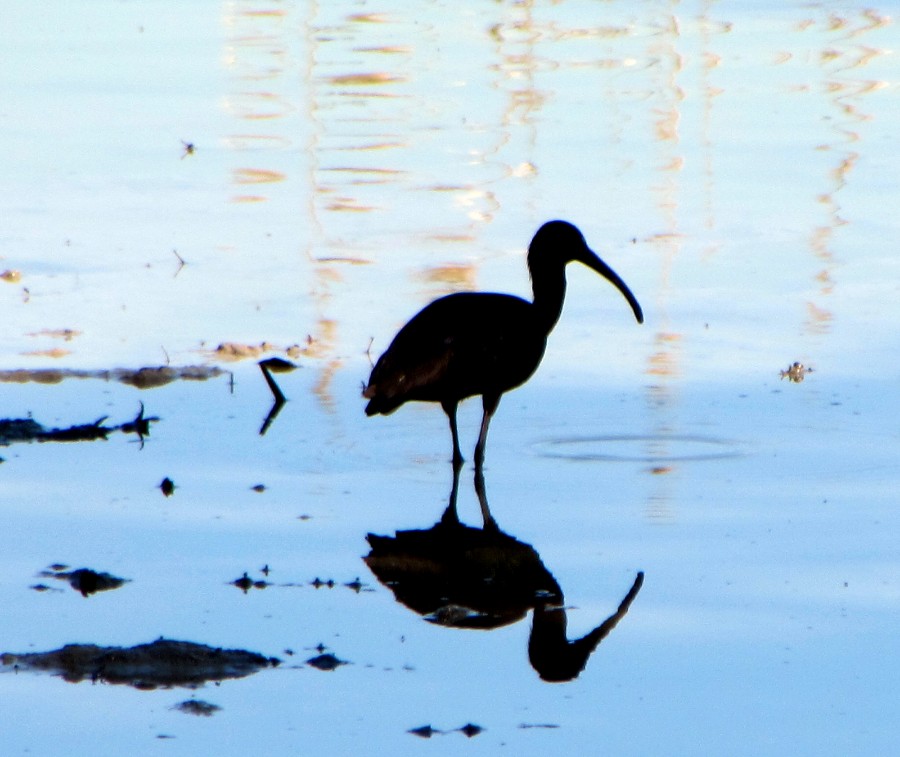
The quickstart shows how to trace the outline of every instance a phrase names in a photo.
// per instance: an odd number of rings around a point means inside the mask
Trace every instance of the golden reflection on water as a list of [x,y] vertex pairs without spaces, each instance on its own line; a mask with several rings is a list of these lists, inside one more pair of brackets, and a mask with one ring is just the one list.
[[[370,230],[391,213],[404,220],[403,241],[428,241],[427,258],[402,268],[423,297],[476,287],[481,260],[471,252],[506,201],[540,218],[545,180],[557,158],[543,131],[557,82],[588,81],[606,110],[603,156],[616,164],[621,177],[647,171],[641,187],[654,211],[636,235],[654,258],[660,276],[650,323],[654,329],[643,366],[647,407],[652,408],[651,437],[678,434],[679,387],[692,354],[692,335],[669,312],[681,295],[672,280],[682,265],[721,255],[724,239],[718,233],[722,187],[736,182],[716,164],[729,140],[721,131],[721,103],[749,90],[742,74],[790,107],[807,97],[829,136],[817,147],[829,161],[806,208],[820,213],[819,221],[806,227],[807,248],[814,262],[802,304],[799,331],[822,338],[831,333],[835,316],[829,303],[837,286],[835,242],[846,223],[840,201],[862,156],[869,119],[864,100],[889,85],[863,72],[889,52],[867,43],[867,35],[893,22],[875,10],[839,12],[811,6],[808,17],[766,30],[774,42],[748,69],[747,27],[717,16],[728,10],[707,0],[692,13],[675,1],[623,20],[610,13],[585,26],[537,12],[532,1],[499,6],[454,31],[480,36],[481,70],[446,70],[443,32],[428,19],[396,13],[352,13],[322,2],[281,8],[263,0],[233,0],[222,7],[229,38],[223,58],[233,83],[223,105],[240,125],[224,142],[242,161],[230,170],[235,202],[265,202],[275,186],[297,182],[304,228],[298,249],[311,261],[312,292],[317,312],[313,337],[327,356],[345,324],[334,313],[341,290],[355,286],[347,261],[389,264],[394,250],[371,240]],[[331,381],[339,362],[327,360],[315,392],[329,405]],[[306,161],[296,174],[270,160],[298,148]],[[648,509],[658,516],[667,508],[668,482],[652,494]],[[696,206],[706,235],[694,256]],[[666,482],[676,465],[648,469],[656,481]],[[573,71],[596,71],[593,80],[562,78]],[[301,118],[303,132],[283,125],[293,113]],[[646,136],[640,153],[632,145],[634,131]],[[431,210],[420,218],[406,212],[408,207]]]
[[811,230],[808,244],[814,258],[823,267],[812,274],[814,300],[806,302],[803,330],[807,333],[822,336],[830,333],[835,316],[826,303],[835,290],[836,282],[834,272],[836,258],[832,244],[837,232],[849,222],[841,215],[840,193],[844,191],[860,158],[859,145],[863,138],[862,131],[870,116],[860,109],[861,98],[883,88],[888,83],[876,80],[858,78],[860,70],[887,52],[866,46],[859,41],[866,34],[891,23],[891,19],[867,8],[854,17],[830,13],[827,18],[805,22],[801,29],[808,30],[821,26],[835,35],[828,37],[825,47],[818,52],[817,61],[823,78],[820,87],[828,96],[825,101],[831,112],[825,112],[835,139],[816,148],[834,155],[833,167],[823,177],[826,183],[825,189],[817,198],[825,213],[824,221]]
[[[685,57],[679,50],[681,27],[673,6],[673,14],[661,20],[659,33],[648,40],[647,57],[657,62],[652,71],[652,105],[648,116],[652,121],[652,133],[657,144],[655,171],[658,177],[652,188],[663,229],[648,240],[658,252],[661,275],[654,322],[657,330],[653,340],[654,348],[648,355],[644,372],[650,381],[645,387],[645,403],[652,415],[654,428],[647,438],[645,451],[648,457],[665,459],[671,456],[669,436],[678,431],[674,418],[678,401],[678,379],[681,373],[680,364],[684,334],[678,332],[669,315],[667,306],[670,298],[672,272],[682,251],[684,242],[680,229],[681,184],[685,161],[681,145],[681,126],[685,92],[680,80],[685,74]],[[674,465],[652,466],[646,470],[654,479],[644,508],[645,516],[656,521],[672,518],[670,506],[673,488],[672,475],[678,467]],[[707,180],[709,186],[714,182],[711,168]],[[709,154],[709,143],[704,146]]]
[[429,296],[436,297],[463,290],[476,290],[477,267],[472,264],[446,264],[428,268],[421,272],[418,278],[429,287]]
[[[864,44],[863,36],[892,22],[872,9],[844,16],[822,10],[822,16],[804,21],[796,27],[799,32],[822,32],[806,56],[801,49],[776,51],[771,64],[777,66],[810,61],[818,68],[818,83],[793,85],[792,92],[821,92],[826,109],[822,117],[829,124],[833,139],[817,148],[835,157],[830,167],[822,177],[823,189],[815,199],[824,211],[823,221],[810,229],[807,245],[817,264],[811,275],[813,294],[803,309],[802,332],[822,337],[831,332],[835,316],[828,303],[836,287],[834,241],[840,229],[848,224],[838,198],[845,191],[860,157],[861,135],[870,116],[860,108],[865,97],[886,87],[886,82],[860,77],[861,70],[887,52]],[[652,408],[657,422],[656,437],[678,429],[673,417],[677,394],[672,383],[680,379],[679,360],[689,345],[671,324],[665,308],[669,298],[670,276],[681,253],[678,237],[679,220],[680,176],[686,162],[678,150],[685,92],[679,81],[685,69],[685,57],[677,52],[680,24],[674,17],[671,23],[664,23],[653,47],[646,53],[657,61],[652,130],[660,152],[656,167],[659,177],[654,187],[661,218],[668,233],[655,235],[651,241],[660,252],[661,280],[657,314],[659,327],[644,373],[653,380],[646,390],[648,407]],[[701,12],[700,92],[704,99],[701,139],[706,191],[707,229],[716,227],[712,124],[715,99],[726,90],[710,83],[709,70],[721,67],[724,56],[710,49],[708,5]],[[661,483],[649,494],[646,509],[648,517],[663,517],[667,511],[669,484]],[[675,467],[648,469],[659,481]],[[715,252],[719,245],[711,245],[706,252]]]
[[272,170],[258,169],[241,168],[233,170],[233,180],[235,184],[262,184],[282,182],[286,179],[285,174],[281,172]]
[[[295,110],[294,95],[287,87],[287,74],[291,66],[287,36],[292,33],[288,10],[265,3],[258,4],[231,0],[223,5],[222,21],[227,31],[226,47],[223,52],[223,61],[235,89],[224,96],[223,105],[225,111],[242,124],[241,131],[224,137],[224,144],[235,152],[254,151],[261,156],[273,148],[285,149],[291,146],[291,141],[276,124]],[[286,175],[272,167],[243,165],[232,168],[231,174],[236,193],[230,198],[233,203],[260,203],[270,199],[265,186],[286,181]],[[251,184],[259,191],[248,195],[243,188]],[[248,124],[259,130],[247,133]]]

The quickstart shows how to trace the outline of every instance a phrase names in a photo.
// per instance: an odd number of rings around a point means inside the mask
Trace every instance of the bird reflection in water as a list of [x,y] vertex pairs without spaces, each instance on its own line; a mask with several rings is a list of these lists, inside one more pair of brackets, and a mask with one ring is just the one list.
[[475,486],[482,513],[483,528],[466,526],[459,520],[456,507],[460,466],[456,464],[449,503],[440,520],[429,529],[399,531],[393,536],[366,535],[372,551],[363,559],[379,581],[392,590],[397,600],[433,623],[459,628],[494,629],[523,619],[533,609],[533,620],[528,649],[530,663],[543,680],[553,682],[571,681],[580,674],[594,650],[627,613],[643,583],[643,572],[638,572],[631,587],[615,612],[582,638],[571,641],[566,636],[567,619],[562,590],[533,547],[500,530],[488,507],[482,470],[476,467]]

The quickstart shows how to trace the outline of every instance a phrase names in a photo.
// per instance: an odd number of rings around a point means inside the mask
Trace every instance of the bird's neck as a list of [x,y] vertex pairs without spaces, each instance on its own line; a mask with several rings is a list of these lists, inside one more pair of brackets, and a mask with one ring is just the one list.
[[531,273],[534,298],[534,305],[540,322],[548,334],[555,326],[561,314],[566,290],[565,266],[532,266]]

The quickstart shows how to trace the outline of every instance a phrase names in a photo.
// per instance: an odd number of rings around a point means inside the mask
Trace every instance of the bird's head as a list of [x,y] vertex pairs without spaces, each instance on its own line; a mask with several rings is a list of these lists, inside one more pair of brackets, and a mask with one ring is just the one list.
[[633,294],[624,282],[587,244],[581,231],[571,223],[560,220],[553,220],[542,225],[535,235],[529,247],[528,264],[533,274],[546,264],[564,265],[574,261],[582,263],[608,280],[619,290],[629,303],[638,322],[643,324],[643,315],[641,307]]

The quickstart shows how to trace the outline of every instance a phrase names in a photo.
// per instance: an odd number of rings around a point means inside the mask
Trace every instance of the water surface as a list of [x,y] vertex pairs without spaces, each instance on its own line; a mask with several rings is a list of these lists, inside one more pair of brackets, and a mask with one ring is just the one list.
[[[83,681],[23,669],[4,657],[0,733],[8,754],[200,754],[386,753],[399,751],[652,754],[888,754],[896,751],[898,560],[896,547],[898,286],[898,77],[894,6],[826,3],[542,3],[356,5],[237,1],[212,3],[6,4],[0,131],[3,229],[0,233],[0,416],[34,432],[1,445],[0,653],[49,653],[77,643],[128,649],[164,639],[258,653],[281,664],[196,689]],[[522,254],[537,226],[554,216],[572,220],[639,297],[647,319],[638,327],[617,292],[588,271],[571,267],[567,305],[536,377],[503,399],[491,431],[485,473],[486,499],[504,539],[485,538],[471,467],[462,472],[456,507],[484,570],[508,563],[563,595],[567,640],[581,638],[615,613],[641,571],[645,580],[628,608],[571,681],[548,684],[529,660],[529,642],[544,610],[522,606],[491,630],[447,626],[399,601],[367,566],[368,534],[429,533],[448,505],[452,482],[446,421],[437,407],[407,406],[388,418],[365,419],[358,389],[397,328],[432,297],[457,290],[530,291]],[[274,354],[300,366],[275,378],[289,401],[260,435],[273,399],[254,361]],[[117,588],[85,594],[62,576],[83,569],[127,580]],[[464,453],[474,446],[481,407],[472,401],[459,413]],[[231,361],[222,343],[270,347],[257,356]],[[781,375],[795,360],[812,369],[799,384]],[[307,662],[323,654],[345,663],[326,671]]]

